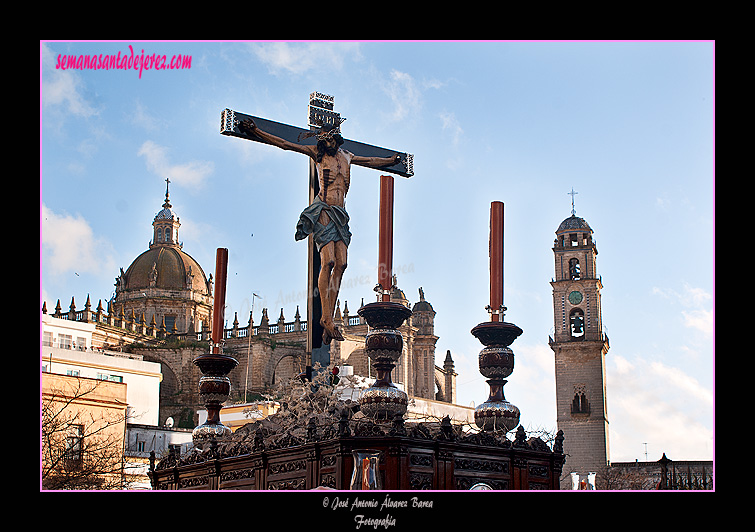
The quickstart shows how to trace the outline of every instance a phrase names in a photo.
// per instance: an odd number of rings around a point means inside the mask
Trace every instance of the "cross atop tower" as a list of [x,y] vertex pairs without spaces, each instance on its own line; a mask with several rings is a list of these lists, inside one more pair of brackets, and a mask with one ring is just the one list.
[[169,185],[170,181],[169,178],[166,178],[166,189],[165,202],[163,206],[163,207],[170,208],[171,206],[170,202],[169,201]]
[[572,197],[572,210],[571,212],[572,216],[575,216],[574,196],[575,195],[579,193],[577,192],[575,192],[572,186],[572,189],[570,193],[567,193],[567,195],[571,195]]

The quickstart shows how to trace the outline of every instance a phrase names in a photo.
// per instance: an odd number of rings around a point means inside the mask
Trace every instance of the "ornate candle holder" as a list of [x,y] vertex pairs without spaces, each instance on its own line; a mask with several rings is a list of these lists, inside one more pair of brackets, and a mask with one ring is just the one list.
[[367,304],[359,309],[358,314],[365,319],[370,328],[365,340],[366,354],[372,361],[377,371],[377,381],[361,395],[359,402],[361,411],[366,415],[378,419],[392,419],[397,415],[405,414],[408,404],[408,395],[396,387],[391,381],[391,372],[402,354],[403,338],[398,328],[412,313],[410,309],[398,303],[381,301]]
[[224,402],[228,399],[231,388],[230,380],[226,375],[238,365],[237,360],[230,356],[218,353],[209,353],[198,356],[193,362],[200,369],[203,374],[199,382],[199,396],[203,400],[209,416],[205,422],[194,429],[192,435],[194,446],[201,450],[212,440],[219,441],[231,435],[231,429],[220,423],[220,411]]
[[474,416],[476,425],[483,431],[505,430],[507,432],[513,429],[519,424],[520,412],[516,406],[506,401],[503,391],[503,386],[507,383],[505,379],[513,372],[514,364],[514,352],[508,347],[523,331],[516,325],[500,321],[482,322],[472,329],[471,333],[485,346],[478,356],[480,374],[487,378],[490,389],[488,400],[476,407]]

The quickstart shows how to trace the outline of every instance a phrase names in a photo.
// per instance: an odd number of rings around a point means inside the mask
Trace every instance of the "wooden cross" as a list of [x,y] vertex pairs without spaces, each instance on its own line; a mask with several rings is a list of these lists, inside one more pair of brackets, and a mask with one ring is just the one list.
[[[220,134],[263,143],[268,143],[258,136],[250,135],[240,124],[250,118],[259,129],[286,141],[303,145],[316,145],[317,139],[313,132],[325,124],[339,126],[342,121],[339,114],[333,110],[333,97],[315,92],[310,95],[309,118],[309,130],[226,109],[221,112]],[[322,305],[318,288],[318,278],[321,266],[320,259],[312,234],[308,238],[308,284],[306,368],[307,378],[311,379],[313,364],[317,362],[324,368],[330,364],[329,344],[322,341],[323,327],[319,324],[322,313]],[[341,148],[361,157],[389,157],[397,154],[401,157],[395,165],[381,167],[380,171],[396,174],[407,178],[413,175],[413,156],[404,152],[379,147],[344,138]],[[310,158],[309,173],[309,202],[311,205],[319,193],[319,183],[315,163]],[[368,167],[357,160],[353,164]]]

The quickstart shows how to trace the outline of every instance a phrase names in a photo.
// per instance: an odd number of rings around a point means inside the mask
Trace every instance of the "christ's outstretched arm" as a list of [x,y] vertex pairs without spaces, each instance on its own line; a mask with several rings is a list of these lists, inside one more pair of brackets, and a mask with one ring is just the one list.
[[354,155],[352,158],[352,163],[370,167],[373,168],[379,168],[387,166],[391,166],[399,163],[401,159],[399,153],[389,157],[367,157]]
[[288,141],[264,131],[258,127],[252,119],[246,119],[239,124],[239,128],[246,133],[257,137],[261,139],[265,142],[283,149],[297,152],[305,154],[311,157],[314,156],[315,150],[313,146],[299,144]]

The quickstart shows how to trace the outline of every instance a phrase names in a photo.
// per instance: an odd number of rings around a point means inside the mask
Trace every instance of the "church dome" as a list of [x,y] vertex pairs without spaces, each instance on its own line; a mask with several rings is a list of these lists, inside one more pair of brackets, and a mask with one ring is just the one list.
[[208,279],[199,263],[182,249],[179,237],[180,220],[173,210],[169,200],[169,190],[166,184],[165,202],[153,221],[153,236],[148,249],[135,258],[125,272],[122,267],[116,281],[114,304],[124,315],[152,322],[169,333],[197,333],[211,322],[212,304],[212,276]]
[[592,230],[588,224],[584,219],[577,216],[573,214],[573,215],[563,221],[560,225],[556,231],[556,235],[564,232],[579,231],[586,231],[592,233]]
[[172,209],[168,186],[171,180],[167,179],[165,199],[161,209],[153,219],[154,234],[148,250],[138,256],[118,279],[117,292],[134,291],[150,288],[174,291],[191,290],[205,296],[210,296],[207,279],[203,270],[196,260],[182,250],[182,246],[178,240],[179,218]]
[[163,209],[156,214],[155,220],[169,220],[178,219],[173,210],[172,211],[171,206],[166,200],[166,204],[163,205]]
[[152,287],[167,290],[184,290],[191,289],[204,295],[209,295],[206,277],[203,270],[196,260],[176,246],[160,246],[147,250],[136,258],[125,272],[124,290],[135,290]]

